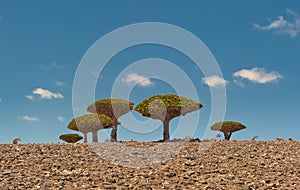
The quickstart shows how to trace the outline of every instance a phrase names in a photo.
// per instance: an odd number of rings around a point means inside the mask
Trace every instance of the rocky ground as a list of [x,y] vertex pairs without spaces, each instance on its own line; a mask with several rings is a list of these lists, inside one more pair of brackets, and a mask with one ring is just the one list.
[[0,144],[0,189],[129,189],[226,189],[230,190],[239,189],[300,189],[300,141],[289,141],[277,140],[275,141],[234,141],[196,142],[184,143],[180,142],[160,143],[140,143],[134,142],[87,144],[28,144],[16,145]]

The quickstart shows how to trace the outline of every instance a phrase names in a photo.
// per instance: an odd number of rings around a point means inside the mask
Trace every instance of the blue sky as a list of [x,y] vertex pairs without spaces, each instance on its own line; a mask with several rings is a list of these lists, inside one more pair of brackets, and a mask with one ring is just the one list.
[[[121,1],[45,1],[41,1],[0,1],[0,130],[0,143],[10,143],[15,137],[20,137],[23,143],[44,143],[59,142],[58,136],[65,133],[73,133],[65,127],[73,117],[72,96],[72,85],[78,65],[86,52],[98,39],[117,28],[131,24],[145,22],[159,22],[171,24],[182,28],[192,33],[204,42],[213,54],[224,76],[204,76],[200,69],[195,69],[195,63],[185,55],[171,48],[159,45],[147,44],[129,48],[112,58],[103,71],[98,81],[95,96],[97,100],[110,96],[113,83],[117,80],[118,84],[130,88],[133,83],[138,83],[131,91],[129,99],[137,104],[145,98],[162,93],[174,93],[175,89],[166,81],[150,78],[139,70],[121,73],[126,67],[139,60],[150,58],[160,58],[171,62],[182,69],[190,78],[197,91],[200,102],[204,104],[204,109],[186,116],[188,118],[199,114],[199,122],[193,137],[202,138],[210,117],[211,103],[210,88],[226,87],[227,95],[227,106],[225,120],[233,120],[243,122],[248,128],[233,135],[233,139],[250,139],[257,134],[260,139],[270,140],[278,137],[300,139],[300,129],[297,119],[300,115],[300,92],[299,88],[300,78],[298,74],[300,69],[300,3],[296,1],[251,1],[247,2],[235,1],[162,1]],[[120,126],[118,132],[119,140],[157,140],[162,138],[162,129],[158,127],[144,129],[148,126],[132,126],[128,127]],[[144,120],[136,112],[120,119],[124,124],[133,119]],[[171,132],[175,131],[178,120],[171,122]],[[108,132],[98,132],[103,141]],[[172,136],[176,138],[183,137],[187,134],[183,133]],[[138,133],[139,127],[149,133]],[[194,124],[187,121],[187,127]],[[159,121],[152,122],[159,126]],[[165,75],[173,75],[166,71]],[[118,78],[119,73],[124,74]]]

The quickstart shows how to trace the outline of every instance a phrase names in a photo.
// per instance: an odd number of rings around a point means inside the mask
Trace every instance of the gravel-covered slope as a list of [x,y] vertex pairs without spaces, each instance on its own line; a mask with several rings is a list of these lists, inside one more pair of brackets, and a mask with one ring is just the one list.
[[[193,142],[187,143],[185,148],[181,150],[179,154],[172,159],[170,159],[161,164],[149,167],[132,168],[128,167],[115,165],[105,160],[92,151],[88,144],[34,144],[14,145],[0,144],[0,189],[122,189],[250,189],[300,189],[300,141],[286,141],[278,140],[276,141],[219,141],[215,142],[205,151],[200,151],[205,143]],[[152,150],[160,154],[159,143],[145,143],[128,142],[120,144],[129,147],[134,147],[140,149],[143,147],[158,147]],[[118,143],[103,143],[107,148],[105,155],[112,146],[119,147],[118,151],[122,156],[122,150]],[[139,156],[133,156],[129,162],[133,162]],[[104,154],[105,150],[99,150]],[[126,157],[124,157],[124,163],[126,163]],[[115,151],[111,154],[117,154]]]

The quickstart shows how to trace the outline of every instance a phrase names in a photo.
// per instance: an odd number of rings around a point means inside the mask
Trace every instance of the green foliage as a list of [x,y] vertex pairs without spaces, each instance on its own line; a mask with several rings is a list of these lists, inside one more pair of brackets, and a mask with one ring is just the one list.
[[75,143],[83,139],[83,137],[77,134],[66,134],[62,135],[58,138],[68,143]]
[[154,119],[161,119],[159,120],[165,119],[160,116],[162,116],[172,118],[182,115],[184,115],[187,113],[201,109],[203,106],[202,104],[186,97],[172,94],[166,94],[162,95],[158,95],[148,98],[139,104],[134,110],[140,112],[143,116],[150,117]]
[[109,98],[105,99],[99,100],[91,104],[87,107],[87,111],[91,113],[95,113],[102,114],[106,115],[113,119],[114,122],[116,122],[118,118],[132,110],[133,108],[134,103],[129,101],[117,98]]
[[69,123],[68,128],[72,130],[79,131],[85,133],[105,128],[109,128],[113,126],[114,123],[113,122],[111,118],[105,115],[101,114],[88,114],[81,116],[74,119]]
[[99,100],[94,103],[90,104],[88,107],[96,105],[97,106],[105,104],[123,104],[130,105],[134,105],[134,103],[133,102],[129,102],[129,101],[118,98],[109,98],[105,99]]
[[247,127],[242,124],[238,122],[230,121],[226,121],[224,122],[218,122],[211,126],[211,130],[225,132],[225,133],[232,132],[230,133],[235,132],[241,130],[246,128]]

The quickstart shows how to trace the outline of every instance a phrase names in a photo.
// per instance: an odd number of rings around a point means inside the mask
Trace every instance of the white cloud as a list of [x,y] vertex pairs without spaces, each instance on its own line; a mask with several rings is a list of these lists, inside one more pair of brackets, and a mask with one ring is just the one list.
[[52,64],[46,65],[41,65],[40,64],[41,68],[48,69],[62,69],[65,67],[62,65],[60,65],[55,62],[50,63]]
[[46,67],[48,68],[46,69],[53,69],[54,68],[63,69],[63,66],[61,65],[59,65],[55,62],[54,62]]
[[243,81],[239,80],[233,80],[233,81],[237,86],[241,87],[245,87],[245,85]]
[[260,24],[254,24],[254,28],[255,27],[261,30],[268,30],[281,28],[286,26],[287,22],[284,18],[283,16],[279,16],[277,20],[272,21],[269,25],[263,26],[258,25]]
[[30,121],[35,122],[40,121],[40,119],[36,117],[26,116],[19,116],[18,118],[25,121]]
[[74,106],[73,111],[76,116],[78,116],[86,114],[86,110],[85,106],[83,107],[75,107]]
[[100,76],[98,75],[99,73],[95,71],[91,70],[93,71],[88,72],[94,77],[97,78],[101,79],[100,80],[104,78],[100,73]]
[[55,84],[58,86],[64,86],[65,84],[65,82],[59,81],[55,81]]
[[33,100],[34,98],[34,96],[32,95],[27,95],[24,97],[30,100]]
[[94,78],[98,77],[97,72],[95,71],[90,71],[89,73],[94,77],[96,77]]
[[58,116],[57,119],[59,122],[64,122],[65,120],[65,118],[61,116]]
[[281,34],[287,34],[292,37],[293,37],[297,36],[300,31],[300,16],[295,12],[288,9],[286,11],[287,16],[290,16],[294,19],[290,19],[288,20],[283,16],[278,16],[278,18],[272,21],[267,25],[263,26],[256,23],[255,22],[254,26],[256,29],[264,31],[265,30],[272,30],[276,32],[274,33]]
[[30,100],[32,100],[36,98],[37,97],[39,97],[41,99],[62,99],[64,98],[62,94],[58,93],[54,93],[46,89],[41,88],[37,88],[31,92],[34,94],[30,95],[27,95],[24,97]]
[[234,73],[234,77],[238,77],[250,80],[250,81],[263,84],[279,80],[280,79],[284,77],[277,72],[275,71],[270,72],[266,72],[264,68],[253,68],[251,69],[243,69]]
[[133,84],[137,84],[138,86],[145,87],[152,86],[153,84],[153,82],[148,78],[144,76],[142,76],[136,73],[131,73],[127,75],[126,76],[122,81],[129,85]]
[[207,77],[203,77],[202,80],[205,84],[211,87],[224,87],[227,83],[228,85],[228,81],[217,75],[212,75],[214,76]]

